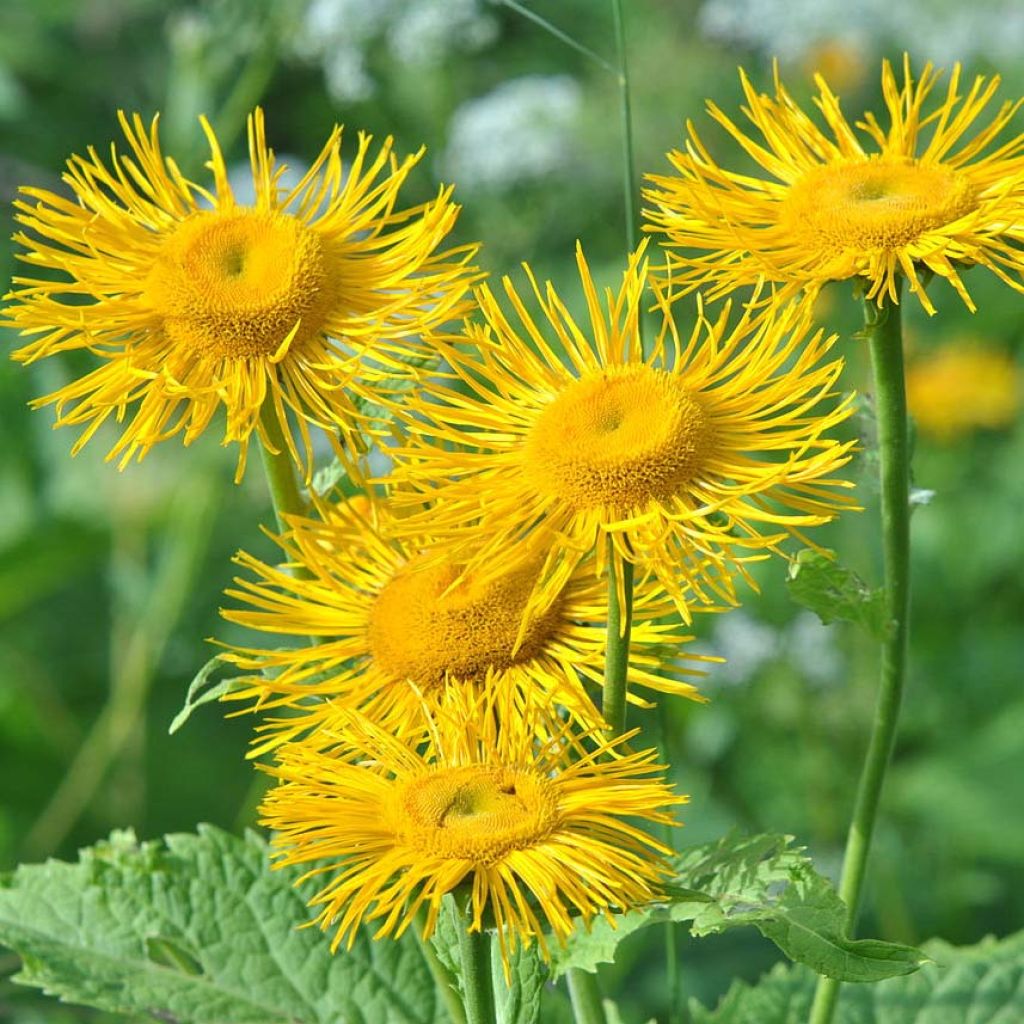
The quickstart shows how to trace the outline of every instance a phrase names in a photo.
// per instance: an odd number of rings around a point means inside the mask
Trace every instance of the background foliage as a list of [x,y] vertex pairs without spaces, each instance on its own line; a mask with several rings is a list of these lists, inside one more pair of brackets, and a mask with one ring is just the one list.
[[[439,179],[456,181],[464,207],[458,238],[484,240],[483,263],[495,273],[513,272],[523,259],[574,295],[573,242],[581,237],[601,277],[618,275],[624,238],[615,77],[512,10],[484,0],[46,0],[9,0],[0,7],[0,193],[9,200],[20,183],[57,187],[64,158],[117,137],[115,110],[162,111],[165,148],[196,174],[204,157],[195,115],[209,113],[234,160],[244,161],[243,115],[256,101],[266,105],[271,143],[297,167],[314,156],[334,121],[396,137],[401,150],[429,149],[411,184],[425,198]],[[169,443],[121,474],[102,462],[102,437],[71,461],[71,431],[51,432],[49,412],[30,413],[25,404],[77,370],[70,361],[30,369],[0,361],[0,866],[73,853],[121,826],[149,838],[207,821],[235,832],[252,823],[260,783],[243,757],[250,725],[207,707],[173,738],[166,731],[193,674],[212,653],[202,637],[233,635],[216,613],[236,547],[273,557],[257,523],[272,518],[257,463],[241,488],[231,485],[232,456],[209,434],[189,452]],[[905,717],[887,792],[864,921],[865,933],[913,944],[933,936],[961,945],[1012,932],[1024,921],[1024,693],[1020,689],[1024,600],[1024,433],[1019,420],[1004,429],[977,431],[941,443],[921,435],[915,453],[916,485],[936,493],[914,513],[914,634]],[[790,600],[780,562],[761,571],[762,593],[728,616],[698,623],[704,647],[729,659],[706,680],[709,707],[677,704],[645,724],[661,730],[680,786],[688,793],[686,843],[713,841],[730,828],[792,833],[825,872],[836,872],[874,695],[875,645],[852,624],[824,625]],[[731,150],[701,113],[707,95],[728,110],[738,107],[737,63],[767,86],[774,53],[798,96],[808,94],[807,69],[820,65],[842,92],[848,113],[877,103],[878,58],[909,48],[914,61],[965,59],[969,72],[1002,72],[1007,97],[1024,94],[1024,58],[1005,43],[1023,16],[1008,3],[779,3],[772,0],[633,0],[628,25],[639,168],[659,172],[690,117],[717,153]],[[970,281],[981,312],[971,317],[950,292],[937,289],[938,318],[907,309],[912,358],[951,342],[1020,355],[1024,308],[1018,295],[981,278]],[[734,977],[752,981],[778,957],[777,950],[750,930],[694,941],[680,936],[684,991],[712,1005]],[[666,1009],[659,929],[646,929],[623,943],[611,973],[625,1021]],[[858,476],[865,513],[847,516],[823,537],[868,583],[877,583],[869,408],[865,405]],[[530,6],[602,56],[613,53],[610,13],[599,0],[537,0]],[[103,1019],[98,1012],[63,1007],[1,981],[0,1019],[26,1024]],[[841,287],[824,296],[821,317],[844,335],[848,388],[868,389],[853,303]]]

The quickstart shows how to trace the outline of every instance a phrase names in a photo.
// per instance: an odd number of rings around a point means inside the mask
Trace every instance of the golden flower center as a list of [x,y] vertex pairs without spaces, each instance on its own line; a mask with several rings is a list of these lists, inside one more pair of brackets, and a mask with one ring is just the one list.
[[535,563],[522,564],[499,576],[482,582],[469,576],[456,583],[460,570],[448,563],[422,565],[414,562],[398,572],[382,589],[373,603],[369,618],[368,639],[374,662],[383,672],[397,680],[412,680],[425,686],[441,682],[447,674],[468,681],[485,674],[488,668],[503,670],[538,655],[558,629],[560,613],[559,602],[531,614],[525,625],[521,646],[515,650],[515,643],[539,569]]
[[172,342],[199,356],[238,358],[272,356],[293,332],[292,348],[320,331],[336,300],[322,236],[288,214],[234,208],[229,210],[197,212],[183,221],[162,246],[147,279],[144,293]]
[[612,368],[570,384],[542,411],[528,433],[523,451],[523,469],[535,487],[564,501],[578,511],[600,507],[634,508],[675,495],[699,473],[713,445],[713,427],[700,401],[673,374],[644,365]]
[[549,778],[524,770],[500,766],[467,765],[441,768],[407,782],[397,791],[390,812],[393,828],[403,844],[426,856],[490,863],[515,850],[530,846],[546,838],[557,825],[559,818],[554,786]]
[[821,246],[858,250],[895,249],[911,243],[926,231],[948,225],[977,207],[975,190],[962,174],[945,167],[925,166],[912,161],[881,158],[858,163],[827,165],[815,169],[793,184],[784,202],[783,217],[789,229]]

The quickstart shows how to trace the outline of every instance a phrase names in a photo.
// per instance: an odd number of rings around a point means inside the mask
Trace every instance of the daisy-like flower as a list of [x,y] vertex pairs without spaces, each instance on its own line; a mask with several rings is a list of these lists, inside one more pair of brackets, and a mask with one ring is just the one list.
[[[374,382],[390,375],[416,372],[410,364],[427,353],[420,336],[462,312],[474,247],[437,251],[458,215],[448,187],[424,205],[399,210],[398,192],[420,154],[398,161],[388,138],[374,154],[369,137],[360,133],[354,158],[343,164],[340,127],[335,128],[319,156],[294,188],[281,186],[283,170],[266,144],[263,114],[258,108],[247,122],[255,205],[237,204],[215,134],[202,119],[211,150],[212,191],[186,179],[172,159],[162,154],[155,117],[147,130],[140,117],[119,115],[131,156],[112,151],[106,164],[94,150],[69,160],[64,179],[75,199],[29,187],[16,203],[22,261],[45,271],[40,277],[16,277],[4,322],[34,339],[13,354],[24,364],[68,350],[88,350],[102,365],[33,404],[56,404],[57,425],[84,425],[75,454],[111,416],[123,427],[108,458],[140,458],[156,443],[180,432],[188,445],[203,432],[220,406],[226,408],[225,444],[238,443],[240,479],[252,431],[273,451],[279,427],[293,456],[308,478],[312,467],[310,423],[340,437],[341,454],[360,450],[356,398],[374,399]],[[261,409],[278,420],[273,430],[260,420]],[[291,418],[298,428],[299,444],[286,424]]]
[[360,924],[377,924],[375,938],[401,935],[425,906],[424,937],[433,932],[443,896],[462,884],[469,890],[470,931],[496,926],[507,975],[510,951],[533,942],[548,956],[547,929],[561,942],[573,928],[575,915],[588,922],[597,914],[633,908],[659,898],[661,882],[671,873],[664,859],[669,851],[640,825],[674,824],[669,809],[686,801],[661,780],[656,751],[631,752],[623,748],[636,731],[613,739],[598,729],[583,731],[531,706],[523,712],[499,685],[483,690],[453,687],[427,722],[431,742],[422,744],[422,735],[396,736],[368,717],[354,713],[339,714],[335,743],[328,752],[304,742],[284,746],[270,772],[282,781],[262,801],[262,823],[274,830],[278,865],[316,863],[309,874],[326,880],[311,906],[320,908],[315,923],[334,932],[332,948],[353,940]]
[[[357,708],[398,734],[420,726],[423,705],[441,700],[448,686],[461,681],[484,688],[502,678],[521,705],[538,700],[562,707],[587,727],[602,722],[585,686],[602,684],[608,593],[592,572],[578,570],[563,577],[544,605],[527,608],[542,560],[529,552],[504,559],[496,573],[466,573],[427,537],[396,539],[385,529],[376,505],[363,499],[335,506],[321,505],[319,518],[288,517],[289,530],[279,541],[288,563],[276,568],[242,552],[235,560],[251,574],[226,593],[241,605],[221,612],[229,621],[260,632],[317,640],[291,648],[232,646],[221,658],[248,673],[224,699],[247,702],[252,711],[285,710],[286,715],[262,721],[254,757],[286,741],[315,732],[334,707]],[[646,588],[637,593],[629,672],[631,686],[700,700],[694,687],[663,668],[667,652],[679,659],[679,648],[691,639],[674,626],[672,605],[658,590]],[[717,658],[683,654],[683,660],[697,664]],[[679,672],[700,675],[693,667]]]
[[963,268],[981,264],[1020,292],[1024,287],[1024,133],[997,142],[1022,102],[1003,102],[985,123],[978,123],[998,89],[999,79],[978,77],[963,91],[960,65],[954,67],[944,94],[931,111],[925,107],[942,74],[927,64],[915,83],[905,57],[902,87],[888,61],[883,65],[882,88],[889,121],[884,127],[871,112],[851,128],[836,96],[818,74],[816,104],[828,130],[824,131],[798,106],[776,76],[774,98],[757,92],[741,70],[747,116],[756,132],[743,129],[712,102],[709,112],[770,177],[731,171],[718,164],[690,124],[685,150],[669,153],[675,176],[650,175],[648,226],[670,247],[664,272],[674,289],[707,288],[711,298],[765,278],[791,290],[817,291],[827,281],[863,278],[868,299],[898,303],[897,277],[903,275],[927,312],[936,311],[922,281],[922,270],[946,279],[972,311],[975,307],[960,276]]
[[661,331],[645,356],[637,326],[647,268],[641,251],[633,255],[617,295],[608,289],[603,307],[580,248],[577,257],[589,320],[578,324],[549,284],[544,292],[529,275],[544,321],[534,320],[507,277],[503,285],[522,327],[513,326],[486,285],[477,294],[485,325],[468,324],[464,338],[471,352],[453,344],[447,356],[460,389],[435,380],[425,382],[406,411],[412,439],[395,450],[396,503],[430,502],[427,514],[412,509],[396,526],[403,531],[427,521],[433,533],[456,546],[462,524],[476,521],[483,546],[466,556],[473,571],[484,571],[542,528],[555,538],[540,577],[539,600],[558,565],[596,549],[597,571],[602,572],[608,546],[616,563],[633,562],[646,577],[654,575],[685,617],[692,602],[735,601],[732,572],[744,573],[743,560],[775,549],[788,533],[832,519],[849,502],[838,492],[852,485],[827,475],[847,463],[851,446],[825,436],[851,412],[849,399],[819,407],[833,393],[842,361],[823,362],[834,340],[811,330],[808,304],[793,304],[758,318],[746,313],[730,330],[728,307],[713,324],[701,318],[684,344],[666,308]]
[[1024,377],[1013,358],[1004,353],[981,348],[974,342],[953,343],[910,360],[906,377],[907,401],[916,426],[923,433],[941,443],[948,443],[978,428],[999,429],[1013,423],[1019,412],[1024,391]]

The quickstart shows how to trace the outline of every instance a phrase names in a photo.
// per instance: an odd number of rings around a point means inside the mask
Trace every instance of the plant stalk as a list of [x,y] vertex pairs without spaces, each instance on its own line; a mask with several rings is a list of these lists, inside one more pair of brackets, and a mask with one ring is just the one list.
[[630,87],[625,38],[625,27],[621,0],[611,0],[612,12],[616,42],[620,105],[620,117],[623,151],[623,186],[627,253],[634,251],[639,242],[637,227],[637,191],[636,187]]
[[[910,567],[910,454],[900,306],[888,301],[881,309],[865,299],[865,333],[868,339],[873,373],[878,436],[885,607],[890,630],[882,645],[880,682],[872,731],[857,791],[854,810],[848,834],[839,892],[846,905],[846,932],[852,936],[858,918],[867,863],[882,787],[894,744],[906,671],[909,628]],[[809,1024],[831,1024],[838,997],[839,982],[821,977],[818,983]]]
[[496,1016],[491,967],[491,936],[485,929],[473,933],[469,929],[469,915],[459,911],[459,940],[462,968],[462,982],[466,1024],[495,1024]]
[[261,441],[260,446],[263,465],[278,526],[282,532],[286,530],[285,515],[305,515],[308,510],[308,505],[301,492],[292,460],[273,404],[269,400],[264,402],[260,415],[261,423],[276,453]]
[[624,600],[620,605],[619,594],[620,589],[612,550],[612,540],[608,538],[608,608],[604,680],[602,696],[602,714],[616,736],[625,731],[626,721],[627,681],[633,598],[633,563],[623,560],[621,589]]

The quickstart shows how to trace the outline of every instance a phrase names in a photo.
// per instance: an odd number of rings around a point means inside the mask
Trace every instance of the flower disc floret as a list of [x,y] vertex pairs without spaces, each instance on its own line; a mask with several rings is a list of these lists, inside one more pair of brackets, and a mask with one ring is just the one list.
[[492,864],[513,851],[544,840],[560,823],[555,788],[550,779],[529,771],[501,765],[465,765],[439,768],[421,777],[413,778],[398,787],[386,812],[400,841],[427,857],[470,860],[482,864]]
[[713,443],[712,426],[699,401],[681,382],[666,371],[643,365],[610,368],[569,384],[540,414],[526,437],[523,456],[524,472],[536,485],[580,511],[608,506],[620,509],[641,508],[651,501],[668,499],[691,481],[703,466]]
[[796,236],[805,238],[808,245],[820,250],[828,263],[846,262],[857,252],[892,251],[917,243],[928,231],[954,223],[977,208],[977,191],[966,176],[949,168],[925,165],[913,160],[873,158],[864,162],[828,165],[811,170],[792,184],[782,204],[780,222]]
[[341,301],[323,238],[294,217],[275,212],[234,209],[223,211],[201,211],[191,216],[170,234],[157,253],[146,283],[145,294],[175,347],[199,357],[239,359],[274,356],[283,345],[300,352],[305,342],[322,331],[332,309]]
[[425,686],[436,685],[448,676],[469,680],[484,676],[488,670],[503,671],[536,657],[559,633],[562,602],[557,598],[547,609],[527,615],[527,605],[535,585],[540,566],[537,562],[517,565],[483,582],[450,563],[435,564],[421,559],[399,570],[374,599],[369,616],[368,639],[374,662],[385,673],[397,679],[409,679]]

